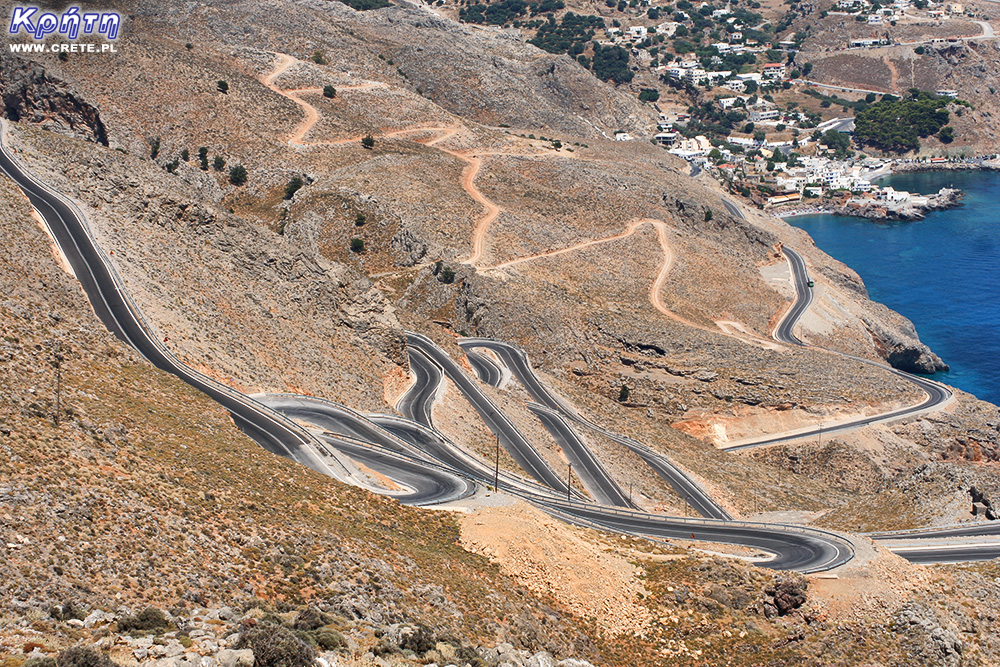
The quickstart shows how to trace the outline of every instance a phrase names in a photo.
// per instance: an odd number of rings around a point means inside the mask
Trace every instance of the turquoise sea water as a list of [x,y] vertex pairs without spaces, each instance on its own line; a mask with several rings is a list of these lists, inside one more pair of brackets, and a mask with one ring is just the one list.
[[967,192],[961,207],[930,213],[924,221],[886,224],[832,215],[807,216],[788,219],[789,223],[806,230],[821,249],[854,269],[864,280],[872,299],[884,303],[913,321],[921,339],[951,367],[950,373],[938,373],[933,377],[976,395],[981,399],[1000,405],[1000,172],[933,172],[897,175],[883,181],[897,189],[926,194],[951,185]]

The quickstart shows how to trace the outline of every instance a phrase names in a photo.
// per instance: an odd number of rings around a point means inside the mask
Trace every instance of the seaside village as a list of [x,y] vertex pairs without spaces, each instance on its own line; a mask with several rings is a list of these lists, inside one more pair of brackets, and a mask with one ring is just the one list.
[[[830,209],[876,211],[926,206],[926,197],[877,185],[876,180],[891,173],[894,164],[918,160],[880,159],[854,152],[851,139],[855,125],[852,116],[822,121],[818,114],[806,112],[793,103],[780,106],[772,94],[801,85],[807,94],[820,99],[832,99],[806,78],[811,65],[797,66],[793,57],[805,35],[796,34],[797,39],[763,44],[747,37],[756,31],[743,25],[730,7],[716,8],[707,3],[678,3],[671,20],[654,25],[608,26],[600,45],[619,45],[671,87],[710,94],[715,99],[677,112],[661,111],[654,142],[693,164],[692,171],[705,171],[762,208],[781,207],[780,215],[806,214]],[[878,27],[916,16],[944,19],[966,15],[963,4],[900,0],[882,5],[864,0],[839,0],[827,13],[840,13],[873,26],[872,38],[847,41],[839,49],[846,50],[873,48],[891,43],[888,32],[878,33]],[[662,52],[650,54],[647,45],[687,34],[686,22],[694,12],[724,27],[724,39],[687,56],[670,56]],[[727,134],[696,135],[688,126],[695,114],[698,126],[725,118],[733,129]],[[918,161],[948,163],[958,158],[935,157]],[[936,95],[955,99],[955,90],[937,90]],[[639,139],[620,131],[614,138],[623,141]],[[875,102],[878,96],[869,93],[867,103]]]

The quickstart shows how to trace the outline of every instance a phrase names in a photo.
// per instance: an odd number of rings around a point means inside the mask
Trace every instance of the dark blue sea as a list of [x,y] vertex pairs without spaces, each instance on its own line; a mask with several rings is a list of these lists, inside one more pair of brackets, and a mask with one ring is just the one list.
[[952,185],[966,192],[961,207],[929,213],[924,221],[884,224],[857,218],[824,215],[790,218],[788,222],[807,231],[821,249],[854,269],[864,280],[872,299],[883,303],[912,320],[922,341],[951,366],[950,372],[932,376],[990,402],[1000,405],[1000,172],[932,172],[896,175],[881,182],[897,189],[927,194]]

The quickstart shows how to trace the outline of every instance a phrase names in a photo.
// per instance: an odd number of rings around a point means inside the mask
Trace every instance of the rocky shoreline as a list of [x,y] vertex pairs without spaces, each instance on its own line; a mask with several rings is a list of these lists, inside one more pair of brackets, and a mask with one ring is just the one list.
[[[931,211],[940,211],[959,206],[965,193],[957,188],[941,188],[936,194],[918,197],[912,200],[900,202],[892,202],[870,199],[849,199],[841,203],[832,203],[817,209],[809,214],[827,213],[884,222],[922,220]],[[780,217],[793,217],[780,214],[775,213]]]
[[938,163],[916,162],[902,162],[893,164],[891,173],[895,174],[902,173],[912,173],[942,171],[1000,171],[1000,162],[977,161],[950,162]]
[[861,200],[852,198],[843,203],[829,207],[829,212],[838,215],[860,217],[878,221],[910,221],[923,219],[929,211],[948,209],[958,207],[965,193],[961,190],[954,188],[942,188],[936,194],[916,197],[906,201],[892,202],[877,200]]

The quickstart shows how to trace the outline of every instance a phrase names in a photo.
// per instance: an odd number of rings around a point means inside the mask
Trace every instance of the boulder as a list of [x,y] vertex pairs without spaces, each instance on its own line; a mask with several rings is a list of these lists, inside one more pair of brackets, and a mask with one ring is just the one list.
[[249,649],[236,650],[224,649],[215,655],[220,667],[253,667],[255,660],[253,651]]

